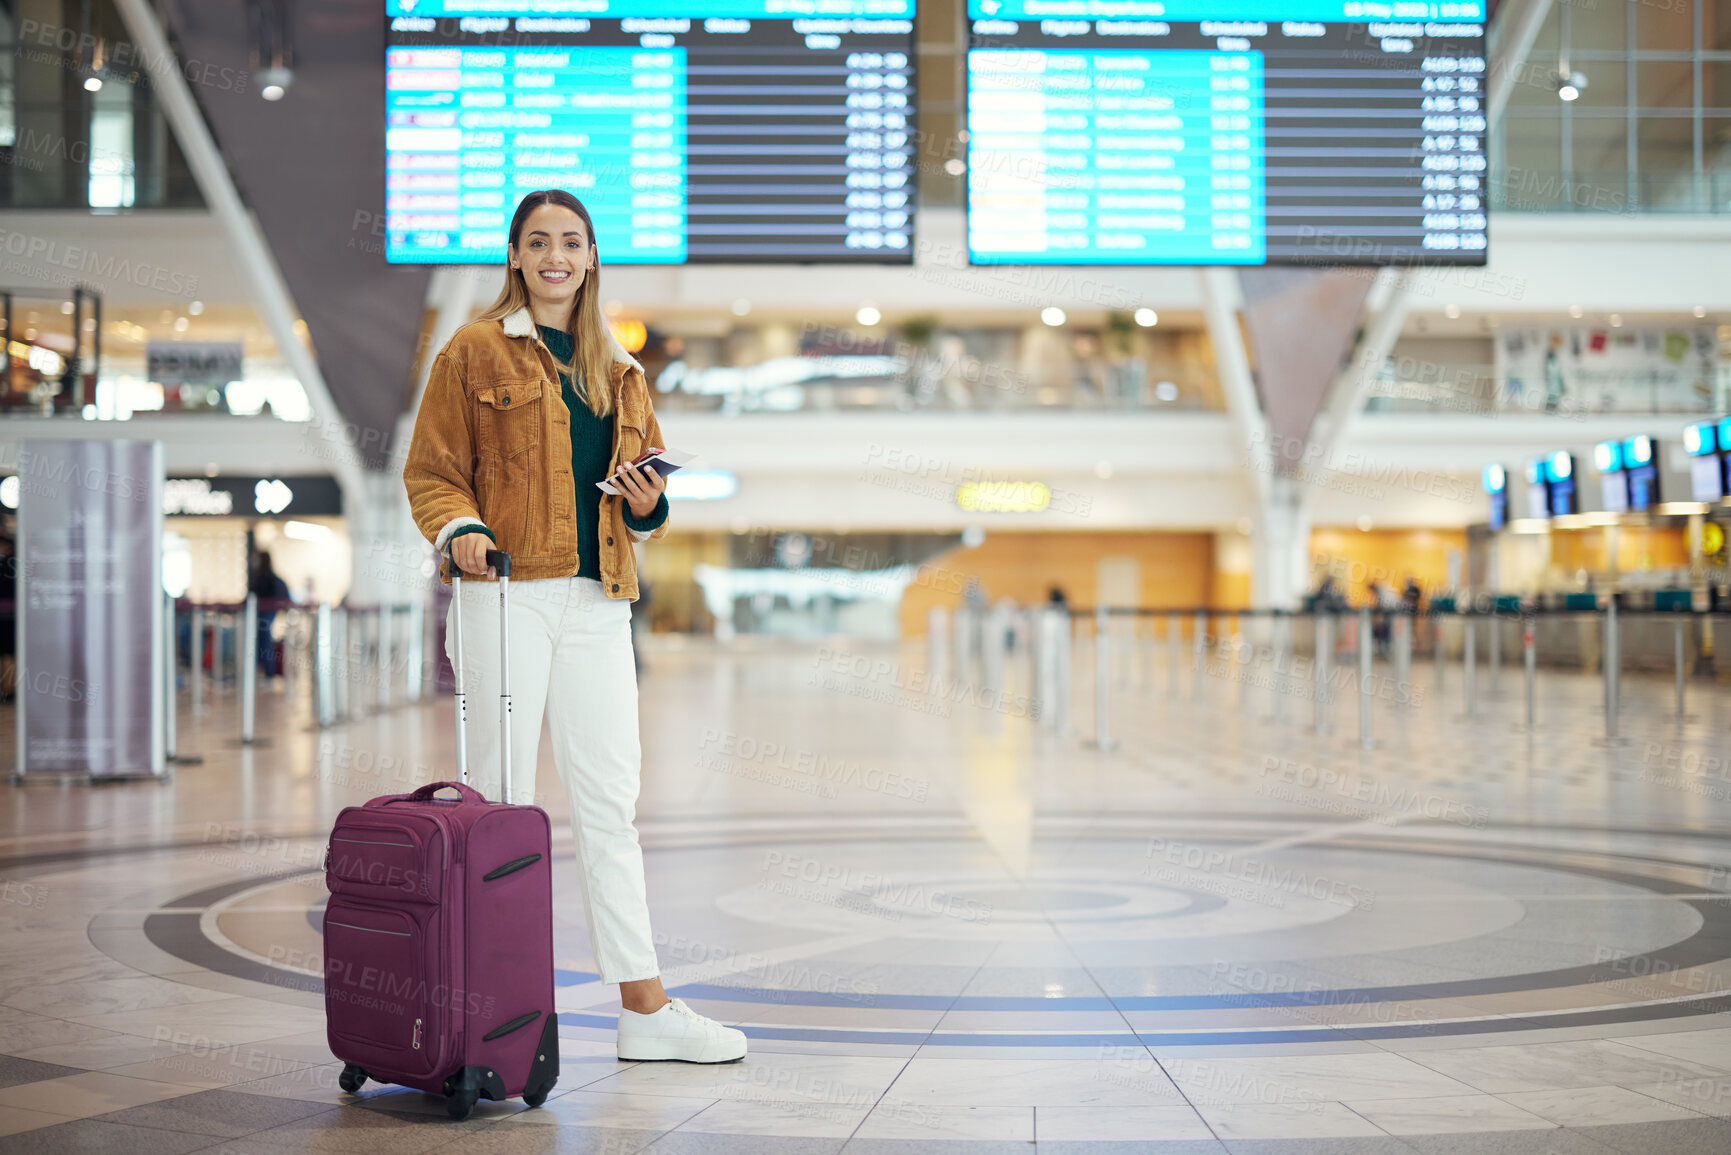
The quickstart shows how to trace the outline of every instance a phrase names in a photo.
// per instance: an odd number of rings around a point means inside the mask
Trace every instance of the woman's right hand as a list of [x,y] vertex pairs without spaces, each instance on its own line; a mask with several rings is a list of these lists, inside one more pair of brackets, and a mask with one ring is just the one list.
[[461,535],[452,542],[452,552],[455,561],[462,571],[469,574],[493,576],[491,568],[487,564],[486,553],[494,544],[488,536],[478,531]]

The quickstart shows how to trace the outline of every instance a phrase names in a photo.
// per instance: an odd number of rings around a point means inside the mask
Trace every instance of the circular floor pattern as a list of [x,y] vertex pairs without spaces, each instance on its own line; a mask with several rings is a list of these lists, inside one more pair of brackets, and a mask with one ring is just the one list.
[[[838,1049],[888,1043],[943,1047],[1249,1046],[1323,1040],[1349,1044],[1660,1021],[1731,1010],[1731,895],[1709,889],[1713,866],[1690,857],[1700,842],[1646,834],[1640,851],[1604,849],[1615,840],[1598,831],[1542,845],[1506,831],[1343,831],[1315,841],[1259,835],[1240,822],[1215,831],[1188,825],[1168,836],[1098,827],[1085,837],[1037,832],[1026,878],[1014,878],[978,840],[934,836],[842,842],[780,829],[771,840],[743,835],[646,851],[652,897],[669,895],[664,879],[705,879],[712,892],[660,905],[658,939],[670,991],[757,1037]],[[129,947],[126,934],[91,938],[121,961],[167,957],[183,982],[187,966],[257,987],[256,997],[317,1002],[322,876],[298,867],[178,893],[135,922],[135,935],[160,955]],[[556,945],[563,1033],[586,1039],[613,1028],[612,994],[589,971],[577,912],[560,909]],[[567,851],[555,861],[556,893],[573,893],[575,865]]]

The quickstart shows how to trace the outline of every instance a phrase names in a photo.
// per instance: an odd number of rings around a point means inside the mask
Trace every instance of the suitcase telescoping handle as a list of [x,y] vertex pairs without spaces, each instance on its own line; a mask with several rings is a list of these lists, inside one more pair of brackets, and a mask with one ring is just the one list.
[[[512,764],[510,736],[511,700],[508,683],[509,651],[508,607],[511,559],[505,551],[487,550],[485,562],[497,572],[500,597],[500,645],[501,802],[509,803]],[[462,571],[455,561],[452,543],[447,543],[446,557],[452,581],[453,613],[453,669],[455,684],[457,744],[456,750],[459,781],[466,785],[468,781],[466,742],[466,693],[464,687],[461,595]]]

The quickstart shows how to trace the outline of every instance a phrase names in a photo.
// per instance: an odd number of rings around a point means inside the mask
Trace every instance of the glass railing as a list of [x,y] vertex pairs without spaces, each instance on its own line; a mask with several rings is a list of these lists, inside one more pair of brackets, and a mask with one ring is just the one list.
[[1731,214],[1731,169],[1710,170],[1697,174],[1691,172],[1563,171],[1527,168],[1511,164],[1494,173],[1489,187],[1492,211],[1634,214]]
[[1016,362],[977,357],[962,351],[892,346],[868,352],[811,352],[770,358],[755,364],[699,366],[678,358],[648,366],[657,405],[668,410],[716,412],[727,415],[764,412],[1079,411],[1141,412],[1218,411],[1224,408],[1214,376],[1206,366],[1192,363],[1159,363],[1136,357],[1117,362],[1083,360],[1026,368]]

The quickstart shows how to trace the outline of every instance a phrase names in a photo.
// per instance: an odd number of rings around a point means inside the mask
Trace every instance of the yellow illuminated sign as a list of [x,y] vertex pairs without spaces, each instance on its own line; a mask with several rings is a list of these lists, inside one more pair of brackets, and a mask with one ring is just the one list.
[[956,504],[967,512],[1041,512],[1048,508],[1051,498],[1050,488],[1044,483],[1036,481],[976,481],[961,483],[956,490]]
[[1702,527],[1702,550],[1705,555],[1717,555],[1725,544],[1725,534],[1723,528],[1715,522],[1705,522]]

